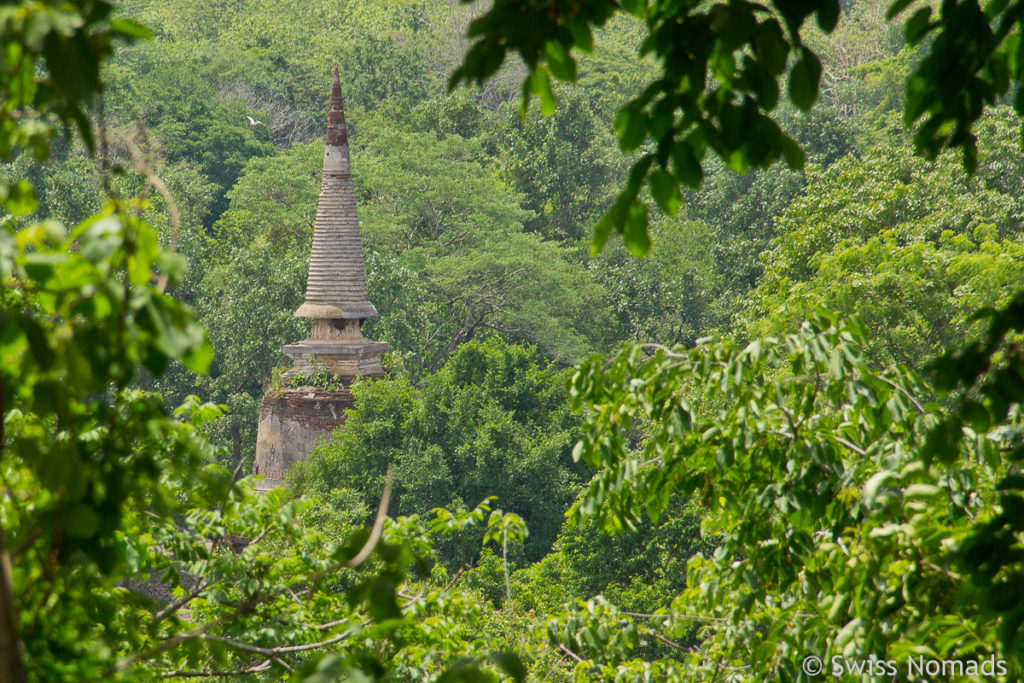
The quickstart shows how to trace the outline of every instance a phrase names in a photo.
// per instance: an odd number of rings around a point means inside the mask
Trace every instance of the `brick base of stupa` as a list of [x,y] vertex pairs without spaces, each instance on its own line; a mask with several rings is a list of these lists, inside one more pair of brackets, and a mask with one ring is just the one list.
[[263,477],[262,481],[257,483],[257,490],[265,491],[284,484],[288,471],[295,463],[304,461],[317,443],[329,437],[332,431],[345,421],[345,409],[353,407],[353,396],[347,388],[337,391],[328,391],[307,386],[269,392],[264,397],[258,427],[254,473]]

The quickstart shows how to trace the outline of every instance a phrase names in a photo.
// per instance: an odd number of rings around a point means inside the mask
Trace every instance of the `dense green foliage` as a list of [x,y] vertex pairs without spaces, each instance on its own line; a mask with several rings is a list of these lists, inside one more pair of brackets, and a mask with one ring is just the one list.
[[538,352],[492,341],[464,343],[441,369],[416,386],[403,379],[367,382],[353,386],[356,407],[328,443],[313,451],[301,474],[301,490],[325,492],[346,487],[359,492],[368,505],[379,496],[390,467],[395,479],[394,511],[409,514],[438,507],[467,509],[488,496],[495,496],[502,508],[516,513],[528,524],[529,536],[523,552],[526,561],[537,561],[547,553],[560,528],[562,516],[585,481],[586,469],[572,461],[571,451],[579,436],[579,418],[570,413],[567,398],[568,372],[538,366]]
[[[558,637],[604,672],[709,681],[725,670],[742,680],[793,680],[801,677],[799,661],[810,654],[823,658],[831,672],[835,662],[892,661],[902,680],[911,657],[979,662],[991,658],[1005,662],[1002,676],[1020,677],[1024,646],[1018,601],[1020,537],[1014,511],[1021,505],[1016,461],[1021,451],[1019,401],[1023,384],[1019,352],[1011,343],[1006,359],[985,375],[978,361],[1001,357],[1006,334],[1024,327],[1024,297],[1004,312],[986,317],[991,330],[981,344],[941,361],[940,389],[978,386],[978,396],[956,398],[951,411],[921,400],[931,391],[916,374],[903,368],[873,371],[858,348],[868,340],[864,326],[820,319],[783,339],[756,341],[742,349],[728,342],[708,343],[686,353],[658,349],[652,356],[635,347],[622,351],[612,365],[584,364],[573,379],[575,399],[590,405],[592,417],[579,448],[583,458],[601,469],[572,513],[578,517],[594,513],[609,530],[636,523],[643,514],[658,520],[675,492],[700,500],[706,513],[701,531],[722,538],[713,555],[691,559],[686,588],[657,621],[665,639],[683,637],[695,623],[701,625],[701,644],[682,658],[636,659],[630,649],[594,648],[580,633],[595,626],[575,624]],[[650,434],[640,450],[628,448],[628,434],[641,422]],[[623,628],[620,621],[606,617],[607,628]]]
[[[414,678],[448,668],[447,680],[492,680],[500,670],[522,681],[522,663],[476,629],[477,600],[433,577],[431,538],[484,522],[489,530],[482,540],[521,541],[523,522],[483,505],[464,515],[438,514],[430,526],[415,519],[387,520],[387,489],[372,530],[355,527],[361,520],[355,501],[287,501],[283,491],[259,497],[216,462],[217,450],[198,433],[201,423],[217,417],[221,409],[191,398],[171,414],[160,396],[132,387],[141,370],[159,377],[176,358],[198,373],[207,371],[212,351],[190,310],[161,291],[180,282],[185,260],[160,248],[155,228],[140,219],[141,204],[113,200],[105,211],[68,229],[53,220],[20,226],[17,218],[34,211],[33,188],[22,181],[6,191],[9,217],[0,233],[0,278],[3,284],[0,314],[0,442],[4,493],[0,505],[0,678],[7,681],[149,680],[185,676],[287,676],[308,681],[393,676]],[[142,34],[134,25],[108,20],[110,7],[102,2],[81,8],[34,5],[4,16],[6,54],[24,53],[19,67],[42,77],[33,87],[45,88],[65,106],[46,108],[45,98],[34,113],[82,123],[82,134],[92,135],[76,99],[98,88],[96,64],[116,34]],[[46,119],[6,117],[7,148],[31,142],[42,159],[52,128]],[[48,65],[84,79],[71,85],[33,68],[40,49]],[[72,47],[82,53],[79,72],[65,66]],[[402,598],[400,586],[423,588],[415,599]],[[20,20],[36,30],[18,34]],[[440,654],[439,633],[450,653]],[[13,81],[24,89],[24,74]]]
[[[45,681],[194,679],[326,681],[814,680],[802,660],[821,657],[827,677],[864,680],[844,667],[879,661],[886,679],[911,680],[909,658],[1001,663],[1008,681],[1023,676],[1021,417],[1024,251],[1019,122],[1020,3],[804,2],[492,2],[485,8],[452,0],[125,0],[41,1],[0,8],[0,194],[5,212],[0,233],[0,680]],[[298,469],[289,489],[256,495],[249,480],[261,397],[282,385],[282,345],[306,337],[309,323],[292,315],[303,297],[322,158],[329,71],[341,68],[370,298],[381,313],[363,331],[390,344],[387,379],[356,382],[345,424]],[[335,390],[339,379],[322,374],[301,382]],[[965,670],[942,679],[991,680]]]
[[949,155],[932,164],[914,156],[909,148],[897,142],[884,149],[869,150],[860,158],[846,157],[826,170],[811,173],[805,192],[783,211],[776,222],[776,237],[761,257],[765,271],[736,320],[747,324],[749,338],[790,331],[820,306],[857,315],[874,331],[867,349],[878,362],[900,362],[920,370],[943,349],[963,344],[976,309],[1007,303],[1021,286],[1020,218],[1024,213],[1015,181],[1023,169],[1019,142],[1005,110],[997,110],[982,126],[978,173],[969,178]]

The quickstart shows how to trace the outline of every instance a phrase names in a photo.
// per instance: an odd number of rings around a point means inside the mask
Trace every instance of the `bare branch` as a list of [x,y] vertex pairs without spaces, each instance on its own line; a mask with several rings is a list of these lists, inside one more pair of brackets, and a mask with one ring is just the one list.
[[326,640],[298,645],[270,647],[265,647],[246,643],[222,636],[210,634],[203,634],[199,636],[202,640],[222,643],[236,649],[266,656],[275,660],[283,654],[309,651],[338,643],[349,636],[349,631],[344,631]]
[[239,676],[267,672],[271,667],[271,660],[269,658],[260,664],[244,669],[229,671],[193,671],[180,669],[159,674],[159,678],[165,679],[176,678],[231,678]]
[[852,450],[862,456],[866,456],[867,455],[865,451],[856,445],[842,437],[836,437],[836,441],[841,444]]
[[393,478],[393,467],[389,466],[382,495],[374,524],[369,537],[364,545],[356,555],[344,564],[345,567],[354,568],[362,564],[369,556],[380,539],[391,495]]
[[155,624],[176,612],[197,596],[210,585],[204,581],[197,581],[195,587],[190,591],[177,600],[173,601],[169,603],[155,615],[150,623],[150,627]]
[[206,629],[216,625],[215,622],[200,626],[193,630],[176,635],[149,649],[121,659],[100,675],[91,679],[86,683],[92,683],[93,681],[108,680],[118,673],[125,671],[139,662],[153,658],[189,640],[202,637]]
[[276,656],[272,658],[272,659],[283,668],[290,673],[294,673],[295,669],[281,658]]
[[654,631],[648,630],[647,633],[663,644],[667,645],[676,650],[689,653],[691,650],[682,646],[675,642],[662,636]]
[[[118,137],[127,149],[136,172],[144,176],[149,184],[163,197],[169,213],[172,230],[169,241],[168,250],[172,252],[176,250],[181,221],[178,207],[168,187],[150,166],[136,141],[139,136],[145,137],[145,132],[141,123],[137,123],[133,133],[123,133]],[[164,292],[168,284],[168,276],[164,274],[159,277],[157,288],[160,292]]]
[[895,382],[881,375],[879,379],[888,384],[908,398],[913,404],[919,415],[925,414],[925,410],[918,400],[905,389]]
[[578,663],[582,663],[585,661],[563,645],[559,644],[559,649]]
[[668,347],[658,343],[650,342],[639,345],[643,350],[647,351],[651,350],[664,352],[667,357],[674,358],[690,358],[685,354],[681,354],[673,351]]

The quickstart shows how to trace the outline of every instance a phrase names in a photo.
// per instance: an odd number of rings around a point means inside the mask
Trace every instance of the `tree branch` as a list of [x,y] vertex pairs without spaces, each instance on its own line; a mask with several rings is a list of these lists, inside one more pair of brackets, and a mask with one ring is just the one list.
[[271,668],[270,661],[272,660],[268,659],[260,664],[249,668],[231,671],[193,671],[180,669],[173,671],[161,673],[158,677],[163,679],[176,678],[226,678],[266,672]]
[[563,645],[559,644],[559,649],[578,663],[584,663],[584,660]]
[[908,398],[913,404],[919,415],[923,415],[926,411],[919,401],[905,389],[895,382],[883,376],[879,376],[879,379],[888,384]]
[[844,438],[840,437],[835,437],[836,441],[841,444],[852,450],[862,456],[866,456],[867,452]]
[[270,647],[264,647],[246,643],[222,636],[203,634],[199,636],[202,640],[222,643],[236,649],[266,656],[276,661],[283,654],[308,651],[328,646],[339,642],[350,635],[348,631],[344,631],[334,637],[321,641],[297,645]]
[[355,556],[346,562],[344,566],[350,568],[358,567],[369,557],[380,538],[391,495],[393,478],[393,467],[389,466],[386,476],[384,488],[373,527],[365,544]]

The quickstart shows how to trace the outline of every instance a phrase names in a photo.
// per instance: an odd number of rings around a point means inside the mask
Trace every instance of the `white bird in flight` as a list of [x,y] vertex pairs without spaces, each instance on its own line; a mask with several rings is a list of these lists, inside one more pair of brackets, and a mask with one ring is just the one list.
[[258,125],[266,125],[263,122],[256,120],[252,117],[247,115],[246,117],[248,120],[251,127]]

